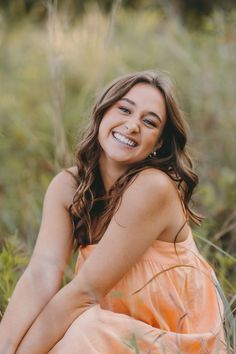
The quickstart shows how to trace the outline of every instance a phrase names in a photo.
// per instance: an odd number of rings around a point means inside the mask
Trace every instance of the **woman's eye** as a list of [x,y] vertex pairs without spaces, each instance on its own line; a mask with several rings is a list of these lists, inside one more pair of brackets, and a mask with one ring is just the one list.
[[152,120],[146,119],[143,121],[147,122],[148,125],[152,125],[150,126],[156,127],[156,125]]
[[129,109],[123,106],[120,106],[119,109],[121,111],[124,113],[126,113],[130,114],[131,113]]

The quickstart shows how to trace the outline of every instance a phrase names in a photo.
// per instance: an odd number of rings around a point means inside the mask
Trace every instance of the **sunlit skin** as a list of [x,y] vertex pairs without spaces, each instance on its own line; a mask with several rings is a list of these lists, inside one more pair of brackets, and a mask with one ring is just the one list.
[[[109,109],[105,114],[102,120],[99,128],[98,139],[101,146],[101,152],[99,162],[100,169],[105,188],[108,190],[121,174],[123,174],[131,164],[142,160],[148,157],[148,155],[160,147],[162,143],[161,137],[166,121],[166,112],[164,99],[160,91],[150,85],[143,83],[139,83],[134,86],[126,93],[124,97],[113,105]],[[137,146],[131,147],[117,140],[113,135],[114,131],[128,138],[135,141]]]
[[[163,170],[150,166],[136,174],[131,184],[125,185],[118,202],[110,200],[115,205],[108,216],[109,222],[97,244],[93,234],[90,244],[78,249],[78,260],[75,274],[67,284],[63,285],[63,279],[68,263],[74,254],[75,236],[74,231],[79,222],[93,231],[93,221],[103,224],[103,212],[108,209],[96,210],[95,214],[91,213],[91,198],[97,196],[97,189],[82,197],[86,210],[81,209],[80,194],[76,194],[82,185],[79,180],[82,169],[78,164],[56,175],[49,185],[44,199],[40,229],[32,256],[11,297],[0,326],[0,354],[32,354],[99,353],[106,354],[132,352],[128,345],[134,336],[143,354],[152,351],[160,353],[166,350],[170,353],[227,353],[217,346],[224,343],[224,329],[222,323],[224,316],[223,304],[216,290],[216,278],[213,270],[198,253],[187,218],[188,213],[177,185]],[[106,112],[99,127],[98,139],[101,146],[99,160],[101,174],[106,190],[134,163],[144,160],[162,145],[163,130],[167,121],[165,103],[160,91],[147,84],[137,84]],[[70,209],[71,205],[77,210],[72,223]],[[191,197],[191,183],[186,183],[187,191]],[[175,175],[182,178],[186,167]],[[98,175],[93,175],[96,183]],[[172,118],[178,123],[177,116]],[[84,236],[88,233],[84,227]],[[117,300],[115,294],[121,295]]]

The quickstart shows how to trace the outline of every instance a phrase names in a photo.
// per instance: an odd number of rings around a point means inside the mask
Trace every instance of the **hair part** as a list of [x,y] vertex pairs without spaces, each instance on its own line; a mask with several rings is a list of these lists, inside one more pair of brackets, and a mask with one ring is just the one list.
[[[82,138],[77,147],[76,158],[77,173],[74,177],[78,187],[75,193],[72,204],[70,205],[69,210],[73,225],[74,251],[80,246],[84,247],[89,244],[96,243],[101,239],[112,217],[119,205],[123,192],[133,180],[138,173],[144,169],[151,167],[161,170],[167,174],[171,179],[175,181],[182,196],[183,202],[190,220],[197,224],[201,223],[203,217],[198,214],[191,209],[190,204],[192,195],[195,188],[198,183],[198,176],[193,170],[193,165],[192,160],[187,150],[187,126],[182,112],[177,101],[173,85],[169,77],[160,72],[145,71],[127,74],[113,81],[102,93],[95,103],[91,113],[91,117],[88,125],[83,133]],[[134,86],[139,83],[145,83],[157,89],[161,92],[165,103],[167,120],[162,135],[163,143],[157,152],[157,156],[149,157],[130,166],[126,172],[118,178],[107,194],[100,174],[99,167],[100,145],[98,141],[98,132],[101,121],[107,110],[118,101]]]

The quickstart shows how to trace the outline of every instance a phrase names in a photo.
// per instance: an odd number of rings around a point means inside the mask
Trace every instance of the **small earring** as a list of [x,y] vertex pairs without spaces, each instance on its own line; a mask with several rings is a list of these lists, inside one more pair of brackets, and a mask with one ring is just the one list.
[[150,155],[149,153],[149,158],[156,157],[157,156],[157,152],[155,151],[153,151]]

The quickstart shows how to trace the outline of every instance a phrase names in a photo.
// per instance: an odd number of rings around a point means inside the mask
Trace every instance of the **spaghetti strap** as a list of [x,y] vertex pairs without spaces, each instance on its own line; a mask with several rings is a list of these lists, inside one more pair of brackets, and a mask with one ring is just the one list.
[[187,223],[189,221],[189,217],[187,209],[184,203],[183,198],[179,189],[178,188],[177,186],[176,188],[178,192],[179,197],[182,207],[185,217]]
[[184,222],[179,229],[176,234],[174,239],[174,243],[175,245],[178,236],[185,226],[187,224],[188,226],[189,217],[188,212],[184,203],[183,198],[179,189],[170,177],[171,183],[172,183],[174,187],[177,191],[179,198],[185,218]]
[[178,231],[175,236],[174,241],[174,245],[176,242],[177,238],[179,234],[183,229],[185,225],[186,225],[188,220],[186,219],[183,224]]
[[[183,198],[181,193],[179,189],[176,185],[174,181],[173,183],[173,181],[170,177],[170,180],[175,189],[176,189],[181,203],[182,209],[184,213],[186,222],[185,222],[183,226],[185,225],[185,223],[189,221],[189,216],[186,206],[185,206]],[[181,231],[182,227],[181,227],[180,231],[178,233]]]

